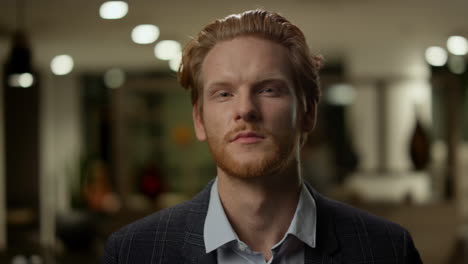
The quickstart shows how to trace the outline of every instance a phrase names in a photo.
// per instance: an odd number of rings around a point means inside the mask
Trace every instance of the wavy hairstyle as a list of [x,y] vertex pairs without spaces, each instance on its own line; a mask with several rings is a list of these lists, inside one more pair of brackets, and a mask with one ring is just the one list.
[[303,108],[303,111],[299,111],[300,116],[307,111],[312,104],[317,104],[320,97],[320,88],[318,72],[322,65],[324,57],[312,55],[306,42],[304,35],[300,29],[279,14],[264,10],[258,9],[248,11],[238,14],[230,15],[222,19],[218,19],[204,27],[202,31],[189,42],[184,49],[182,57],[182,62],[178,74],[178,78],[179,82],[185,89],[190,90],[192,103],[201,106],[202,90],[201,70],[203,62],[207,54],[217,43],[238,37],[247,36],[253,36],[269,40],[284,46],[289,52],[289,57],[292,68],[294,89],[293,94],[295,98],[296,110]]

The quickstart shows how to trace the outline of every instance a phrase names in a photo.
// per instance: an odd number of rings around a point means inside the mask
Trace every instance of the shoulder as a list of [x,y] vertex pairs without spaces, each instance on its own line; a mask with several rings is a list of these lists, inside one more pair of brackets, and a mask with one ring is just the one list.
[[409,263],[421,263],[419,253],[415,247],[411,236],[407,229],[398,224],[360,209],[354,207],[322,196],[316,193],[318,216],[320,219],[320,213],[324,214],[328,214],[328,220],[333,223],[333,230],[340,245],[342,245],[345,254],[353,255],[358,251],[363,259],[377,259],[398,258],[406,261],[411,260]]
[[209,201],[209,186],[191,200],[182,203],[175,206],[158,211],[123,227],[113,233],[107,240],[105,250],[104,263],[119,263],[120,255],[130,259],[143,262],[142,259],[151,258],[159,254],[167,255],[167,253],[159,251],[162,249],[168,250],[176,249],[187,243],[202,245],[203,240],[200,241],[199,230],[203,230],[203,226]]
[[332,215],[336,225],[357,224],[363,224],[367,226],[371,226],[379,229],[384,228],[390,227],[392,229],[403,231],[405,228],[398,224],[388,220],[384,218],[370,213],[366,211],[352,206],[338,201],[327,198],[322,196],[320,197],[322,209],[328,211]]
[[168,228],[175,229],[185,226],[190,217],[192,222],[195,218],[205,218],[209,201],[209,196],[212,183],[209,183],[207,187],[190,200],[176,205],[172,207],[160,210],[125,226],[120,229],[113,234],[114,237],[128,236],[137,233],[158,232],[162,230],[168,231]]
[[316,191],[307,183],[306,185],[314,198],[317,208],[318,217],[326,218],[326,221],[333,221],[337,229],[349,227],[357,228],[357,226],[365,227],[365,228],[373,230],[386,230],[392,233],[397,232],[403,232],[407,230],[400,225],[378,216],[372,214],[368,212],[336,200],[334,200],[324,196]]
[[176,205],[176,206],[160,210],[127,225],[114,232],[113,235],[114,238],[119,237],[125,237],[132,236],[139,233],[146,234],[149,232],[159,232],[167,227],[172,226],[183,226],[185,222],[185,217],[190,210],[192,206],[191,201],[188,201],[181,204]]

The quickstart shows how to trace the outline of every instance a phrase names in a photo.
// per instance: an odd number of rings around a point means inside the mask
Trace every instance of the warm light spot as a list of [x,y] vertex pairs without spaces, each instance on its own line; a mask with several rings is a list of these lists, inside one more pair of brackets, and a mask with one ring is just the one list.
[[56,75],[65,75],[69,73],[73,70],[74,63],[72,57],[68,55],[59,55],[55,57],[54,57],[51,62],[51,68],[52,72]]
[[448,56],[446,51],[442,48],[440,47],[434,46],[426,49],[425,56],[426,60],[430,65],[435,66],[442,66],[446,64]]
[[179,42],[172,40],[162,40],[155,45],[154,52],[156,58],[163,60],[170,60],[175,58],[180,55],[181,50],[181,46]]
[[148,24],[144,24],[136,26],[132,31],[131,36],[131,37],[134,42],[138,44],[149,44],[154,42],[158,39],[160,32],[159,28],[157,26]]
[[102,4],[99,10],[99,11],[101,18],[106,19],[119,19],[124,17],[128,12],[128,5],[126,2],[122,1],[107,1]]

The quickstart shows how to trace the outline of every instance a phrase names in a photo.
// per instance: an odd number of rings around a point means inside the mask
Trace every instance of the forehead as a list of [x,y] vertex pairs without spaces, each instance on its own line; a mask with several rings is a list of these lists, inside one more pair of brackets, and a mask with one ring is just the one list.
[[289,82],[291,79],[291,69],[288,57],[288,50],[283,46],[275,42],[257,37],[239,37],[217,43],[207,54],[203,62],[201,71],[203,88],[214,82],[234,83],[236,84],[250,82],[257,82],[265,79],[278,78]]

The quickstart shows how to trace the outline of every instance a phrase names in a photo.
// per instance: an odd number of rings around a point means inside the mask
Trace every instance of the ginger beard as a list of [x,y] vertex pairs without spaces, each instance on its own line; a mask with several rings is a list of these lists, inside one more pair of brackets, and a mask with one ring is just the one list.
[[[295,136],[290,133],[286,135],[276,135],[264,129],[257,126],[247,125],[242,125],[230,131],[223,136],[214,135],[211,131],[206,131],[207,135],[207,141],[210,151],[217,166],[227,174],[239,178],[252,178],[279,173],[288,168],[295,159]],[[256,150],[253,148],[260,147],[254,145],[248,146],[246,152],[250,147],[253,152],[257,151],[259,155],[255,155],[249,160],[239,160],[235,155],[242,155],[242,153],[232,153],[232,149],[229,149],[229,139],[239,132],[247,130],[261,133],[270,142],[262,142],[269,145],[262,150]]]

